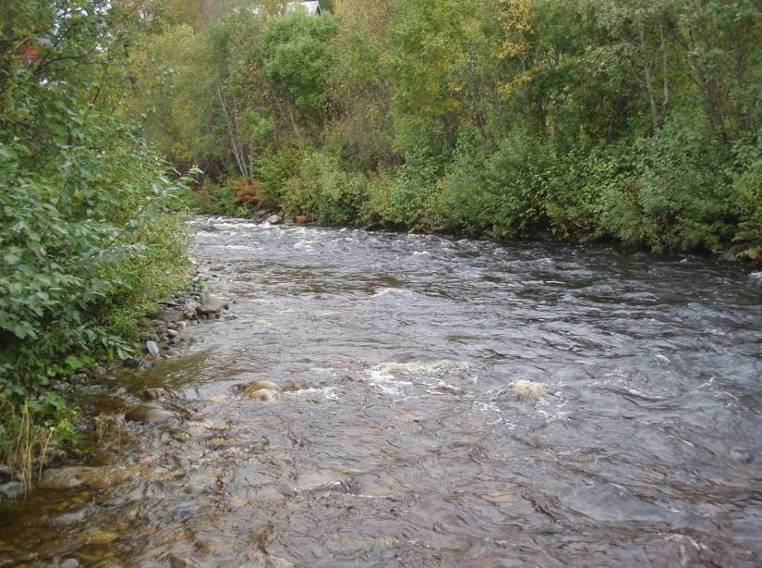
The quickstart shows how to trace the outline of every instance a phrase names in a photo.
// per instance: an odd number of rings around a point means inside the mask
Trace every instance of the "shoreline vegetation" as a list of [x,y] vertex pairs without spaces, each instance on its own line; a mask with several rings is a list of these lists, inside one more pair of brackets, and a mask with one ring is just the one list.
[[75,388],[61,388],[67,379],[104,361],[118,362],[136,356],[144,347],[140,321],[190,280],[183,212],[248,216],[268,209],[302,222],[453,234],[502,241],[535,238],[568,242],[604,242],[661,252],[699,252],[757,264],[762,249],[762,9],[756,0],[666,0],[648,3],[614,0],[325,0],[320,15],[288,10],[279,0],[0,0],[0,399],[0,480],[20,478],[28,488],[49,458],[75,446],[83,434]]
[[756,86],[762,81],[762,13],[755,2],[671,0],[643,5],[622,0],[577,0],[561,3],[544,0],[399,0],[395,2],[336,0],[320,16],[234,9],[222,1],[209,19],[182,18],[151,38],[135,73],[151,85],[150,96],[133,99],[134,110],[149,115],[147,134],[176,165],[199,164],[206,177],[186,195],[196,211],[246,215],[254,203],[321,224],[373,226],[509,240],[545,236],[558,241],[604,241],[647,250],[720,254],[727,259],[758,261],[762,234],[762,98]]

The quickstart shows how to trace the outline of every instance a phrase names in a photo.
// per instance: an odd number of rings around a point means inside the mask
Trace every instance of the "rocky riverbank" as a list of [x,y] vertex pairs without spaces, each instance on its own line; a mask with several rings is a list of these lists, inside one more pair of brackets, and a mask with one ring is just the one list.
[[75,447],[63,448],[47,448],[31,482],[10,468],[0,464],[0,501],[22,499],[35,486],[45,489],[68,489],[82,485],[97,487],[123,480],[123,475],[114,475],[113,467],[89,466],[80,465],[89,462],[103,449],[99,445],[103,439],[105,430],[120,426],[126,422],[154,423],[170,421],[176,414],[157,406],[156,402],[165,395],[164,389],[149,388],[133,393],[124,382],[126,375],[139,375],[164,360],[181,357],[193,341],[183,333],[187,327],[221,319],[230,308],[231,300],[214,296],[205,292],[204,278],[197,273],[188,288],[159,303],[159,308],[141,322],[140,343],[136,346],[134,355],[121,361],[104,361],[56,382],[51,388],[81,411],[76,426],[82,443]]

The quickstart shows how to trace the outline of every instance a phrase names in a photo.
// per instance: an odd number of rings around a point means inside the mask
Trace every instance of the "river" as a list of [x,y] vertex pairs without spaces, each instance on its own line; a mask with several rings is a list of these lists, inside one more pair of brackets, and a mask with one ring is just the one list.
[[[121,484],[95,490],[35,491],[25,506],[0,512],[0,566],[74,564],[101,566],[629,566],[760,566],[762,558],[762,275],[697,257],[657,257],[598,248],[536,244],[504,246],[489,242],[344,229],[263,225],[222,218],[194,219],[194,255],[212,293],[235,302],[223,318],[181,332],[194,343],[183,355],[143,372],[125,371],[122,390],[107,397],[113,413],[139,401],[137,394],[146,387],[168,387],[173,396],[159,402],[177,415],[171,423],[139,425],[113,420],[123,431],[100,457],[128,468],[134,475]],[[265,403],[240,396],[235,386],[262,378],[297,389]]]

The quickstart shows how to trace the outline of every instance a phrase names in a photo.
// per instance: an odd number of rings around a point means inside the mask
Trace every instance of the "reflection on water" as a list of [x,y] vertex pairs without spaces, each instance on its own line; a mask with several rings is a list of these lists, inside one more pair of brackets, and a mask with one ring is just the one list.
[[[129,481],[108,489],[35,492],[25,509],[0,513],[0,565],[78,559],[82,564],[164,566],[192,559],[198,565],[324,566],[691,565],[754,566],[762,564],[762,328],[762,279],[697,258],[662,259],[601,249],[528,245],[504,247],[485,242],[290,226],[272,227],[223,219],[195,220],[197,257],[216,294],[236,300],[227,319],[183,331],[195,339],[190,355],[126,378],[125,407],[146,389],[167,387],[158,405],[175,413],[172,421],[139,425],[116,421],[132,441],[113,447],[110,460],[132,471]],[[269,403],[243,397],[234,386],[256,380],[294,386]],[[104,397],[103,408],[116,413],[120,404]]]

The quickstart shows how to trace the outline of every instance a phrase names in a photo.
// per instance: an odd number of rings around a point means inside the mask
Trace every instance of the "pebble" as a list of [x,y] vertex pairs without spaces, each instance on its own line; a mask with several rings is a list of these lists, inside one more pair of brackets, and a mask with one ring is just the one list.
[[147,341],[146,344],[146,349],[149,354],[154,357],[158,357],[160,353],[160,349],[158,345],[155,341]]

